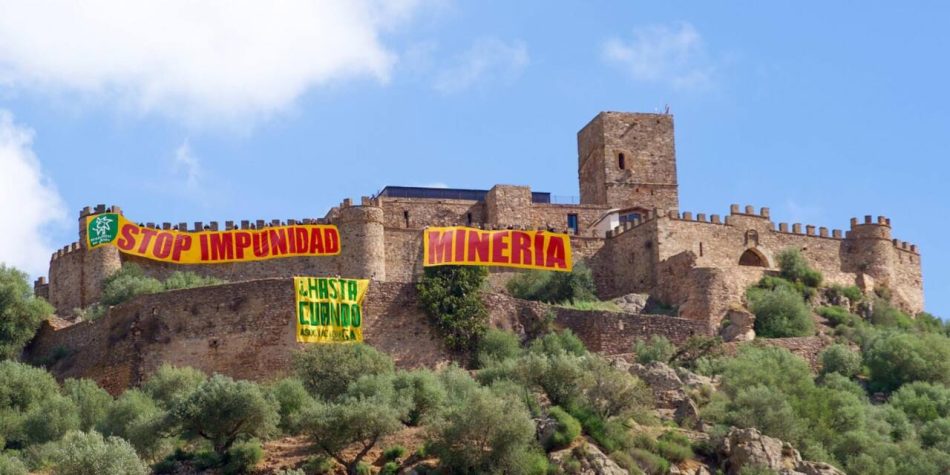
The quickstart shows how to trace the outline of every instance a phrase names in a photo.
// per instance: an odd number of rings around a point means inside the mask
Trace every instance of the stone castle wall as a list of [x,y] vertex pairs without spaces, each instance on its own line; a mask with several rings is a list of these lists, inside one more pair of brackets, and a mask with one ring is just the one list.
[[[57,378],[80,377],[92,379],[114,394],[141,383],[164,363],[194,367],[209,374],[217,372],[237,378],[261,381],[273,380],[289,373],[293,353],[306,346],[295,341],[295,317],[293,283],[290,278],[275,278],[172,291],[140,296],[110,309],[106,315],[98,319],[56,329],[47,321],[25,351],[25,360],[38,364],[48,364]],[[574,331],[592,350],[607,353],[627,353],[636,339],[659,333],[679,343],[689,336],[706,332],[702,322],[670,317],[625,315],[607,312],[584,312],[515,299],[501,294],[489,293],[484,296],[493,326],[514,331],[524,336],[535,334],[541,329],[548,311],[555,312],[555,325]],[[420,309],[413,283],[374,282],[370,285],[364,306],[364,338],[367,343],[390,355],[401,368],[434,367],[446,364],[454,358],[445,348],[441,338]]]

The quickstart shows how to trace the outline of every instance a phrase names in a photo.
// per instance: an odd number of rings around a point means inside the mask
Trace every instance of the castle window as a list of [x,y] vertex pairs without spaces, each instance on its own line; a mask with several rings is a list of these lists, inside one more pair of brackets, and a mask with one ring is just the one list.
[[625,169],[625,157],[623,153],[618,154],[618,163],[619,167],[621,170]]
[[468,213],[467,214],[467,225],[470,226],[473,224],[473,220],[472,213],[470,212]]
[[408,228],[409,226],[409,214],[408,210],[405,210],[403,214],[404,219],[405,223],[405,227]]
[[699,244],[699,254],[701,258],[703,255],[703,244],[701,241]]
[[573,234],[578,234],[578,215],[573,213],[567,215],[567,227],[571,230]]

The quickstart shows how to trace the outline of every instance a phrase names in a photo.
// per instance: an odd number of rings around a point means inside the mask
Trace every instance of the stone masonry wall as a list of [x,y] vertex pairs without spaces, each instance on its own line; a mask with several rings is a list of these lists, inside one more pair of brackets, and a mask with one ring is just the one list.
[[704,322],[660,315],[640,315],[605,312],[582,311],[556,307],[552,307],[556,312],[556,325],[571,329],[587,346],[589,350],[609,354],[629,353],[635,341],[655,334],[664,336],[676,344],[680,344],[693,335],[709,335],[708,327]]
[[[25,353],[28,361],[41,362],[65,351],[66,355],[49,368],[58,377],[84,377],[94,379],[113,394],[144,380],[163,363],[194,367],[209,373],[218,372],[238,378],[262,381],[278,378],[288,371],[292,353],[304,346],[295,342],[293,279],[267,279],[217,286],[182,290],[142,296],[110,309],[109,314],[96,321],[79,323],[56,331],[46,323]],[[411,285],[394,283],[372,282],[366,303],[364,335],[366,342],[391,355],[399,367],[437,366],[449,360],[449,354],[415,302],[415,292]]]

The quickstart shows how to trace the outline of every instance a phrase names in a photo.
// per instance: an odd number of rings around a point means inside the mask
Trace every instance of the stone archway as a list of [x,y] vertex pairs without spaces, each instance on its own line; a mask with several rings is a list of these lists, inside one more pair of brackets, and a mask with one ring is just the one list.
[[768,260],[761,252],[754,248],[749,248],[743,252],[739,259],[739,266],[751,266],[768,268],[769,266]]

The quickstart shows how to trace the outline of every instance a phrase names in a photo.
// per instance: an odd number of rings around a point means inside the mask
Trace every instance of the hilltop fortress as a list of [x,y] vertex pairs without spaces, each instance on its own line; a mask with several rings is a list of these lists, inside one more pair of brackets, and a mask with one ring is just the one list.
[[[602,112],[581,129],[577,136],[580,203],[556,204],[548,193],[534,192],[529,186],[496,185],[487,190],[439,189],[388,186],[376,195],[363,197],[358,204],[347,199],[320,218],[200,223],[145,223],[147,227],[188,231],[228,229],[259,229],[271,226],[317,223],[335,224],[339,228],[341,251],[335,256],[281,258],[263,261],[220,264],[175,265],[122,254],[113,246],[87,249],[84,222],[90,214],[121,212],[118,207],[98,206],[81,210],[78,240],[52,255],[48,282],[43,277],[35,282],[36,293],[47,298],[61,317],[98,302],[102,281],[126,263],[136,262],[149,274],[161,278],[176,270],[188,270],[236,283],[262,279],[285,279],[296,275],[370,278],[378,288],[408,288],[423,272],[423,231],[426,227],[458,225],[494,229],[546,229],[570,233],[574,262],[584,262],[592,271],[600,298],[610,298],[632,293],[643,293],[676,310],[678,318],[660,317],[681,322],[691,331],[715,332],[730,306],[741,305],[746,287],[777,268],[776,255],[786,248],[797,248],[830,284],[856,285],[867,294],[882,286],[890,290],[894,303],[912,314],[924,310],[920,255],[917,246],[892,238],[890,218],[879,217],[852,218],[848,230],[772,222],[768,208],[733,205],[726,215],[680,211],[672,115],[664,114]],[[491,286],[500,290],[513,269],[491,268]],[[388,308],[387,302],[370,302],[371,307]],[[253,293],[254,286],[242,284],[242,291]],[[386,299],[370,290],[369,298]],[[367,328],[367,342],[375,339]],[[584,326],[576,317],[573,325]]]

